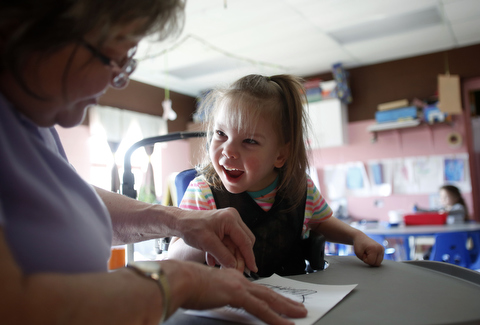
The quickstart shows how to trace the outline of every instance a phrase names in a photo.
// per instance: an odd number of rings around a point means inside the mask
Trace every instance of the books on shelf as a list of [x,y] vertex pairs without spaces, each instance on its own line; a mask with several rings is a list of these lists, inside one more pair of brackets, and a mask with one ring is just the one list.
[[395,109],[391,109],[386,111],[377,111],[375,114],[375,119],[377,123],[379,123],[401,121],[416,119],[418,116],[418,110],[416,106],[411,106],[405,107]]
[[309,102],[314,102],[327,99],[337,98],[336,92],[336,88],[337,84],[335,80],[325,81],[320,80],[322,79],[313,79],[305,82],[304,84],[307,100]]
[[306,93],[307,101],[309,102],[313,102],[318,101],[322,99],[322,93],[320,88],[318,87],[314,88],[308,88],[306,89]]
[[314,79],[310,79],[312,80],[305,81],[303,85],[305,89],[316,88],[320,88],[320,84],[322,81],[322,79],[316,78]]
[[318,101],[322,99],[321,93],[320,82],[323,80],[316,78],[304,82],[304,86],[306,94],[305,93],[308,102],[313,102]]
[[401,108],[409,106],[409,101],[406,99],[402,99],[400,100],[392,101],[390,102],[382,103],[377,106],[377,110],[380,111],[384,111],[394,109]]

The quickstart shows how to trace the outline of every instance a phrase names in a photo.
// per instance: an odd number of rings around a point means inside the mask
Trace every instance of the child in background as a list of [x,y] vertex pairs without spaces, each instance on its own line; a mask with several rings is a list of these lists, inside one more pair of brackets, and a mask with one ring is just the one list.
[[[202,103],[200,110],[205,110],[208,151],[203,164],[197,167],[197,176],[190,184],[181,203],[180,208],[199,210],[233,207],[238,210],[243,220],[256,236],[254,251],[260,277],[275,274],[288,275],[305,273],[305,261],[301,242],[313,232],[323,234],[327,241],[353,245],[356,256],[369,265],[379,266],[383,259],[383,247],[360,231],[335,218],[330,208],[307,174],[308,162],[306,145],[307,119],[304,109],[305,93],[300,79],[289,75],[266,76],[250,75],[239,79],[228,89],[212,91]],[[169,258],[184,259],[205,262],[206,258],[211,262],[210,257],[203,252],[186,245],[182,239],[174,238],[169,248]]]
[[[468,222],[468,209],[462,196],[460,190],[456,186],[450,185],[445,185],[439,188],[439,193],[440,203],[442,204],[442,208],[437,211],[440,212],[448,212],[446,223],[449,224],[460,224]],[[429,260],[433,247],[429,247],[423,256],[424,260]]]
[[441,203],[443,207],[442,210],[448,212],[447,224],[460,224],[468,221],[468,210],[464,200],[459,189],[452,185],[445,185],[440,188],[439,193]]

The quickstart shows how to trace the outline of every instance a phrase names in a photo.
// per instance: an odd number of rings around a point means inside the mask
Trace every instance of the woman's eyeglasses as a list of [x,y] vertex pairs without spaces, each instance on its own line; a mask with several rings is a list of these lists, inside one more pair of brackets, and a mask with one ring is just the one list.
[[127,55],[120,65],[112,59],[107,56],[103,54],[97,49],[85,41],[81,41],[82,45],[91,52],[91,54],[100,60],[103,64],[111,67],[113,71],[114,75],[111,83],[113,87],[118,88],[122,88],[126,85],[131,74],[135,70],[137,65],[137,61],[132,57],[135,55],[137,47],[134,47],[128,51]]

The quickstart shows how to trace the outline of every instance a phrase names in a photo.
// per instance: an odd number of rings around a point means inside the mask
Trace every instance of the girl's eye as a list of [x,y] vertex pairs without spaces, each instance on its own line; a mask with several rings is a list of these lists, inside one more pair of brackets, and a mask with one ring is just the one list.
[[219,130],[216,130],[215,132],[218,136],[223,137],[225,137],[226,136],[224,132]]
[[253,139],[245,139],[244,142],[250,144],[258,144],[258,142]]

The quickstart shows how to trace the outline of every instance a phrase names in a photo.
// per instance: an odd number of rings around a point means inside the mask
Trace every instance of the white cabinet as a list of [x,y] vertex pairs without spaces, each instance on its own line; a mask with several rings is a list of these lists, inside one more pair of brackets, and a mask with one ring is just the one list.
[[348,140],[347,133],[348,120],[347,111],[347,107],[338,99],[329,99],[311,103],[308,104],[307,110],[311,125],[311,129],[309,133],[308,140],[312,149],[339,146],[347,144]]

